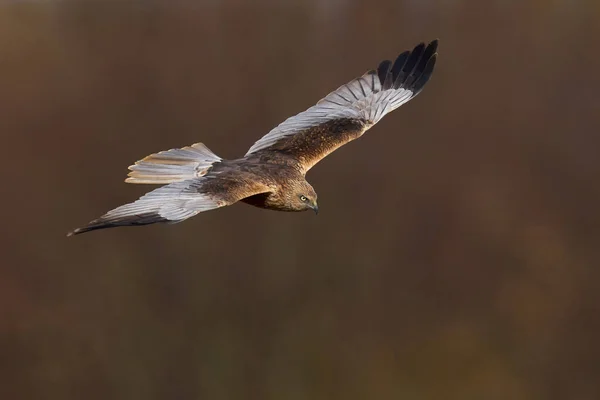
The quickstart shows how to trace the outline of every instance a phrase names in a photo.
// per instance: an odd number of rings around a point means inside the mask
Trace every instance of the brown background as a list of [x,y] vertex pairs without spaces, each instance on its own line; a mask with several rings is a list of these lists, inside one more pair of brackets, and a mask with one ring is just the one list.
[[[0,9],[0,130],[2,137],[2,263],[0,281],[0,399],[600,399],[600,270],[599,153],[600,99],[600,1],[363,0],[262,2],[160,1],[1,2]],[[277,123],[311,105],[326,93],[414,44],[440,37],[440,60],[432,79],[421,96],[387,117],[368,134],[325,160],[307,176],[319,194],[321,214],[285,214],[238,205],[199,216],[180,225],[108,230],[67,239],[65,233],[116,206],[133,200],[151,187],[123,184],[128,165],[149,153],[202,141],[223,158],[236,158]]]

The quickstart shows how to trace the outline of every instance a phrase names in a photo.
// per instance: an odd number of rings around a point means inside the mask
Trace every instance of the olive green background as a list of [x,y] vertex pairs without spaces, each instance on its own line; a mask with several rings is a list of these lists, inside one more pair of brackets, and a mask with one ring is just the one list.
[[[2,220],[0,286],[0,399],[551,399],[590,400],[600,398],[600,183],[600,1],[363,0],[256,2],[252,1],[26,1],[0,3],[0,131],[2,147]],[[148,154],[201,141],[223,158],[240,157],[254,141],[286,118],[309,107],[333,89],[420,42],[440,37],[439,59],[433,77],[421,95],[384,119],[363,137],[337,151],[307,174],[319,195],[320,215],[265,211],[242,204],[197,216],[181,224],[107,230],[66,239],[66,232],[123,203],[132,201],[152,187],[123,184],[128,165]]]

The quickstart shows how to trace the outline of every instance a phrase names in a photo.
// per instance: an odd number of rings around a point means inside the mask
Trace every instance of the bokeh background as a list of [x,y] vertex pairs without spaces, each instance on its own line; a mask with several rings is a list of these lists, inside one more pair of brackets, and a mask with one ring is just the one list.
[[[460,1],[456,0],[166,1],[4,1],[0,3],[0,131],[2,146],[2,262],[0,280],[0,399],[600,399],[600,186],[600,76],[600,2],[579,0]],[[179,225],[107,230],[66,239],[66,232],[123,203],[131,201],[152,187],[123,184],[128,165],[148,154],[201,141],[223,158],[238,158],[257,139],[286,118],[305,109],[333,89],[420,42],[440,37],[440,57],[434,76],[420,96],[387,117],[364,137],[331,155],[307,175],[319,194],[320,216],[269,212],[242,204],[197,216]]]

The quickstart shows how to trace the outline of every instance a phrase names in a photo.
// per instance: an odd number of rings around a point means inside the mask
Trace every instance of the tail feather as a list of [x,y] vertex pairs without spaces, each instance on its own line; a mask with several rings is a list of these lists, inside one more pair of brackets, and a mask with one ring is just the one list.
[[125,182],[139,184],[167,184],[195,178],[205,175],[215,162],[221,161],[221,158],[216,155],[211,151],[202,143],[197,143],[190,146],[178,149],[173,149],[153,154],[148,156],[129,167],[130,172]]

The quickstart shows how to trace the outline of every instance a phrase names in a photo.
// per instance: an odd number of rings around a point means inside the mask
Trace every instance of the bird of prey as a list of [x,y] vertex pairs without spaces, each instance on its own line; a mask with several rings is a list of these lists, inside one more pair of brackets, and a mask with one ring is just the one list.
[[420,43],[413,50],[401,53],[393,63],[388,60],[381,62],[378,67],[340,87],[303,112],[286,120],[253,144],[242,159],[223,160],[201,143],[178,149],[173,149],[150,155],[132,165],[126,182],[140,184],[156,184],[165,185],[144,195],[136,201],[113,209],[84,227],[70,232],[68,236],[104,228],[152,224],[160,222],[177,223],[203,212],[230,205],[239,201],[266,209],[281,211],[318,211],[317,194],[305,178],[306,172],[334,150],[359,137],[386,115],[419,94],[430,78],[436,62],[438,41],[434,40],[427,45]]

